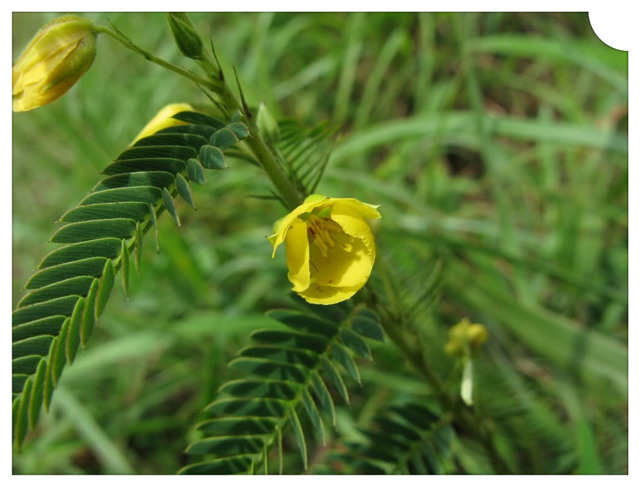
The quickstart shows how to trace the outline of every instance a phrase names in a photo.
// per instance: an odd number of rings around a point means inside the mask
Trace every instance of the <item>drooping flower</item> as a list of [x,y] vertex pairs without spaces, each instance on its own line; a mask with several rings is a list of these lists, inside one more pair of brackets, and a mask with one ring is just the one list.
[[40,29],[18,59],[12,69],[12,108],[14,112],[28,111],[50,103],[61,97],[81,78],[90,67],[96,55],[96,34],[90,21],[74,15],[65,15],[51,22]]
[[471,351],[480,347],[488,338],[488,334],[487,329],[482,324],[471,324],[468,318],[463,318],[460,322],[453,326],[449,331],[449,340],[445,346],[445,350],[449,355],[460,356],[468,355]]
[[193,107],[186,103],[173,103],[165,106],[150,120],[136,137],[132,143],[132,145],[139,140],[145,137],[152,135],[161,130],[169,127],[187,124],[185,122],[172,118],[175,114],[185,111],[193,111]]
[[382,217],[375,207],[352,198],[330,198],[323,195],[311,195],[298,207],[286,216],[274,224],[274,235],[267,237],[273,246],[273,258],[280,244],[285,243],[287,256],[288,276],[293,285],[293,290],[310,303],[329,305],[347,300],[363,287],[369,278],[375,260],[376,252],[373,235],[367,219],[378,219]]

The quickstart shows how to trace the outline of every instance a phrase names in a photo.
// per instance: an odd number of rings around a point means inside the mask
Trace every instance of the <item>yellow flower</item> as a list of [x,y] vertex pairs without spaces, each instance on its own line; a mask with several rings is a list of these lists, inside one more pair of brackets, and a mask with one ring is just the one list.
[[16,62],[12,70],[12,107],[14,112],[28,111],[50,103],[58,99],[70,89],[90,67],[96,55],[96,35],[91,22],[74,15],[66,15],[51,22],[40,29]]
[[132,145],[139,140],[145,137],[147,137],[163,129],[174,126],[187,124],[185,122],[172,118],[176,114],[185,111],[193,111],[193,107],[186,103],[177,103],[173,104],[170,104],[161,109],[147,124],[137,136],[132,143]]
[[449,340],[445,346],[445,350],[448,354],[460,356],[467,355],[473,349],[479,348],[488,338],[488,333],[486,328],[480,324],[471,324],[468,318],[464,318],[449,330]]
[[287,255],[288,277],[293,285],[293,290],[310,303],[328,305],[337,303],[348,299],[364,286],[370,276],[375,259],[375,243],[371,229],[366,219],[377,219],[382,217],[375,207],[352,198],[331,198],[321,195],[311,195],[297,208],[274,225],[274,235],[267,237],[273,246],[273,258],[279,245],[285,242]]

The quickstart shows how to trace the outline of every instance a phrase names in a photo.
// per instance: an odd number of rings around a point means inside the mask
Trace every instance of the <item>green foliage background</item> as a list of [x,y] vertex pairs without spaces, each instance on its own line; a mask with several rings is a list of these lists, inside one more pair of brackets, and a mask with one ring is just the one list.
[[[493,426],[499,452],[516,473],[627,473],[627,435],[627,54],[606,47],[593,33],[586,14],[448,14],[222,13],[191,15],[200,32],[211,35],[227,73],[235,65],[250,105],[265,102],[276,118],[294,118],[311,125],[327,120],[342,130],[318,192],[333,196],[352,196],[381,207],[383,217],[378,235],[379,265],[388,269],[403,307],[421,296],[435,267],[442,267],[431,300],[417,310],[414,334],[425,346],[434,371],[446,377],[454,364],[442,351],[448,327],[466,316],[489,327],[490,339],[476,360],[476,411]],[[180,452],[196,437],[192,429],[220,385],[238,375],[224,365],[249,341],[248,334],[268,323],[262,312],[282,304],[289,288],[283,255],[272,261],[266,236],[283,211],[277,203],[247,197],[265,193],[265,179],[252,165],[232,160],[230,170],[210,175],[208,186],[194,188],[197,212],[180,206],[181,230],[167,216],[160,219],[161,253],[146,245],[140,276],[132,271],[129,299],[116,288],[86,350],[64,374],[52,408],[14,460],[15,473],[174,473],[188,461]],[[94,66],[63,99],[33,112],[13,115],[13,305],[20,301],[22,287],[51,245],[45,243],[56,228],[54,222],[93,188],[102,169],[124,149],[150,117],[168,102],[207,101],[197,88],[102,37]],[[333,431],[326,449],[312,443],[311,466],[341,472],[341,463],[325,462],[326,452],[360,436],[358,430],[387,405],[430,392],[390,342],[372,346],[375,363],[361,363],[363,388],[351,383],[352,406],[337,408],[339,439]],[[106,26],[108,18],[147,50],[186,67],[173,42],[163,14],[88,14],[84,16]],[[455,439],[444,472],[491,473],[491,466],[478,447]],[[14,60],[38,28],[58,14],[13,14]],[[285,436],[286,463],[294,470],[301,470],[293,436]]]

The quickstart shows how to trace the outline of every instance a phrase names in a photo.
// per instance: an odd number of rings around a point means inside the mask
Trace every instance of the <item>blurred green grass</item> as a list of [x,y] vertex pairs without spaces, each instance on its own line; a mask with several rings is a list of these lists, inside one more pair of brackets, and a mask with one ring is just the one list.
[[[477,363],[477,410],[495,425],[497,442],[517,473],[627,473],[627,277],[628,271],[627,54],[607,48],[594,34],[584,13],[411,14],[397,13],[316,14],[222,13],[192,15],[197,28],[211,35],[226,72],[236,68],[249,104],[265,103],[273,114],[313,124],[327,120],[342,129],[319,192],[334,196],[352,196],[380,206],[383,216],[378,236],[380,264],[389,268],[405,300],[419,297],[435,261],[443,264],[439,301],[419,310],[416,326],[436,370],[447,375],[452,363],[442,352],[447,327],[466,315],[488,326],[492,338]],[[249,331],[268,325],[261,312],[282,303],[289,287],[282,254],[272,261],[265,237],[283,210],[274,203],[247,197],[265,192],[265,178],[248,164],[233,160],[229,171],[210,175],[210,186],[195,188],[196,213],[180,205],[182,229],[162,218],[160,254],[146,244],[141,275],[133,274],[129,299],[115,291],[85,353],[66,371],[52,413],[42,421],[21,456],[14,455],[15,473],[174,473],[186,460],[181,455],[201,410],[231,373],[223,366],[248,339]],[[23,285],[52,244],[45,243],[57,227],[54,222],[100,180],[99,171],[124,148],[151,116],[167,102],[207,100],[197,88],[102,37],[94,66],[66,96],[51,105],[13,118],[13,303],[18,303]],[[401,366],[398,352],[390,344],[375,349],[376,364],[363,366],[363,390],[354,389],[353,407],[340,412],[345,431],[365,423],[382,400],[416,393],[422,386]],[[110,20],[142,46],[161,57],[191,68],[173,45],[163,14],[89,13],[86,17],[105,26]],[[56,14],[13,13],[14,60],[36,30]],[[461,442],[455,450],[451,471],[481,473],[488,467],[480,452]]]

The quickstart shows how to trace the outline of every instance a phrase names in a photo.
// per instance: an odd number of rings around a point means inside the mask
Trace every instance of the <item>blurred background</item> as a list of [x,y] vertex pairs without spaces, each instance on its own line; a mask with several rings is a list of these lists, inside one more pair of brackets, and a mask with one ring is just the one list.
[[[211,36],[227,74],[235,67],[250,106],[264,102],[276,119],[293,118],[310,126],[326,121],[340,133],[318,192],[337,197],[353,197],[380,206],[383,218],[377,231],[379,263],[389,269],[401,298],[409,303],[428,287],[430,299],[421,304],[415,326],[437,373],[446,378],[454,363],[443,351],[448,328],[465,317],[487,326],[490,337],[475,361],[476,412],[490,424],[501,454],[517,473],[628,473],[627,442],[628,104],[627,53],[611,49],[597,38],[583,13],[209,13],[191,15],[203,37]],[[272,261],[266,236],[285,210],[278,204],[249,196],[266,193],[267,182],[260,172],[243,161],[231,161],[229,171],[208,173],[209,185],[193,188],[197,211],[180,204],[181,230],[167,216],[160,220],[160,254],[147,238],[140,275],[132,271],[129,298],[117,286],[87,348],[65,372],[50,414],[43,417],[20,455],[13,456],[15,474],[121,473],[171,474],[188,461],[182,451],[196,437],[192,429],[221,384],[235,376],[225,365],[249,340],[249,332],[269,325],[263,311],[282,305],[289,289],[283,253]],[[196,87],[101,36],[94,66],[66,96],[46,107],[13,116],[13,304],[41,258],[55,247],[46,242],[58,227],[56,220],[80,201],[101,178],[99,172],[126,147],[146,122],[165,104],[182,101],[207,104],[206,96]],[[321,465],[324,451],[353,437],[384,404],[430,392],[391,343],[372,346],[375,363],[361,363],[363,388],[351,383],[352,407],[338,408],[339,438],[331,438],[326,448],[315,445],[309,457]],[[88,13],[82,15],[104,26],[110,21],[142,47],[167,60],[195,70],[176,50],[163,13]],[[444,471],[448,473],[492,473],[491,466],[480,450],[455,439]],[[13,61],[36,31],[59,13],[13,13]],[[295,449],[294,439],[286,439],[285,448]]]

